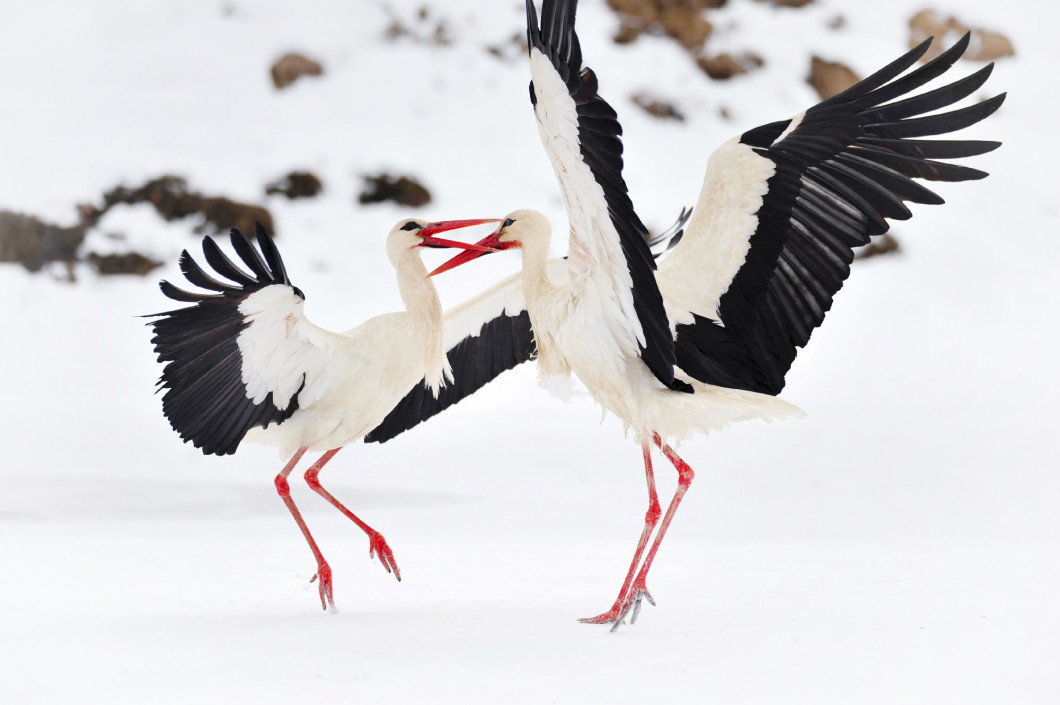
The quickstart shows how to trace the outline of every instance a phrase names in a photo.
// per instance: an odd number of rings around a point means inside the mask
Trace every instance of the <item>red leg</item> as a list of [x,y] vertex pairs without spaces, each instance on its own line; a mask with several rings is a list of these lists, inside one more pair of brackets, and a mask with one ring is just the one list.
[[340,449],[334,449],[326,452],[307,470],[304,476],[307,483],[311,489],[332,504],[366,533],[370,540],[370,557],[374,557],[378,552],[379,559],[388,573],[393,572],[399,582],[401,579],[400,572],[392,553],[383,536],[356,516],[319,483],[318,475],[324,466]]
[[332,572],[294,502],[290,495],[289,485],[287,478],[307,450],[303,447],[297,451],[280,473],[275,477],[275,485],[278,493],[286,505],[306,539],[318,563],[318,571],[311,581],[319,579],[319,589],[322,606],[325,610],[329,605],[334,608],[332,589]]
[[[633,605],[633,610],[630,619],[631,624],[635,623],[640,609],[642,597],[647,597],[648,601],[654,605],[654,601],[646,587],[646,576],[672,519],[683,497],[694,478],[694,471],[677,454],[672,448],[662,442],[657,433],[653,435],[653,440],[675,467],[678,473],[678,486],[659,528],[658,532],[639,572],[630,589]],[[615,628],[619,625],[616,621]]]
[[650,447],[649,443],[643,443],[642,447],[649,499],[649,506],[645,516],[645,523],[632,561],[618,595],[612,607],[606,612],[591,618],[583,618],[578,621],[596,624],[618,622],[629,608],[631,598],[630,587],[633,580],[634,573],[641,560],[647,541],[659,520],[661,509],[657,495],[650,453]]

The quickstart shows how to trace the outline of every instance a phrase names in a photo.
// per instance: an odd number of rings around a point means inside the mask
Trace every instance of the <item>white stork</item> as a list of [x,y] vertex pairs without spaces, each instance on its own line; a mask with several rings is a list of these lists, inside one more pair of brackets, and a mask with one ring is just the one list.
[[[723,144],[711,156],[692,220],[655,264],[644,226],[633,209],[622,174],[621,128],[614,110],[598,95],[596,74],[583,66],[574,24],[577,0],[544,0],[540,22],[532,0],[526,0],[531,75],[530,93],[540,133],[563,192],[570,227],[568,259],[548,261],[549,222],[531,209],[512,212],[481,245],[491,249],[522,248],[523,272],[446,317],[447,348],[454,368],[461,367],[457,385],[434,401],[415,389],[366,440],[383,440],[423,420],[534,353],[533,339],[543,377],[575,373],[598,403],[623,421],[641,445],[649,498],[643,530],[620,592],[609,611],[581,621],[619,625],[632,608],[631,623],[637,618],[643,597],[653,604],[645,579],[667,528],[695,474],[669,444],[697,432],[707,433],[737,420],[801,415],[801,410],[777,398],[798,348],[804,347],[848,275],[854,249],[888,228],[887,219],[907,219],[911,214],[903,202],[942,203],[941,198],[911,178],[957,182],[985,177],[982,171],[937,161],[983,154],[997,148],[998,142],[911,139],[947,133],[972,125],[998,110],[1004,94],[968,107],[924,116],[967,97],[987,81],[992,65],[946,86],[905,97],[949,69],[969,45],[967,36],[933,61],[908,72],[928,48],[929,40],[846,91],[792,118],[757,127]],[[664,515],[657,499],[650,452],[654,443],[678,471],[679,485]],[[463,251],[432,274],[478,258],[484,251]],[[646,543],[658,524],[658,532],[645,557]]]
[[210,236],[203,239],[205,261],[226,281],[216,279],[201,268],[185,249],[178,263],[189,282],[212,293],[188,293],[163,280],[160,289],[168,298],[195,305],[154,315],[154,350],[165,367],[157,385],[164,390],[163,410],[174,430],[206,454],[233,454],[243,440],[276,446],[287,461],[274,483],[316,557],[321,605],[334,607],[331,570],[292,499],[287,478],[306,451],[325,451],[304,474],[307,484],[361,528],[370,538],[370,556],[377,554],[385,569],[400,580],[400,571],[383,536],[361,520],[321,485],[318,473],[342,447],[366,435],[420,381],[433,396],[453,379],[442,341],[442,307],[420,256],[420,247],[477,247],[436,237],[437,233],[496,220],[424,221],[409,218],[396,224],[385,242],[406,310],[374,317],[353,329],[339,334],[314,325],[303,315],[304,294],[291,284],[277,248],[259,223],[256,232],[260,253],[240,230],[231,230],[231,244],[250,272],[233,263]]

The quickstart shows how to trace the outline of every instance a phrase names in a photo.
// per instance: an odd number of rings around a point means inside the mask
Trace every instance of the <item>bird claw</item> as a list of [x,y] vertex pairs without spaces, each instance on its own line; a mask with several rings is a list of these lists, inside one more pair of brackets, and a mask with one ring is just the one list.
[[381,534],[376,532],[370,536],[370,557],[375,558],[377,554],[380,561],[385,569],[389,573],[393,572],[398,581],[401,582],[401,574],[393,555],[392,551]]
[[[646,598],[649,604],[654,607],[656,604],[654,599],[648,591],[646,587],[641,587],[633,590],[632,612],[630,619],[630,626],[636,623],[642,604],[642,600]],[[616,622],[611,631],[616,631],[620,622]]]
[[311,583],[319,581],[319,592],[322,606],[322,610],[330,607],[334,612],[335,608],[333,597],[332,572],[328,564],[324,563],[318,566],[318,571],[310,580]]
[[620,597],[615,603],[610,610],[594,617],[578,619],[581,623],[602,624],[610,623],[612,626],[610,631],[615,632],[629,614],[629,624],[635,624],[638,617],[644,598],[653,606],[657,605],[643,581],[636,581],[624,597]]

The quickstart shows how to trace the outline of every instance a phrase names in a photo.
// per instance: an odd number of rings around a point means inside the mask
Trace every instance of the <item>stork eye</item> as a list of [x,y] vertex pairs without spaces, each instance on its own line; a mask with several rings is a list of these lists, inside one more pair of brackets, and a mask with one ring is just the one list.
[[514,220],[510,218],[508,218],[502,223],[502,227],[506,228],[509,227],[514,224]]
[[420,225],[414,221],[407,221],[400,229],[403,231],[413,231],[411,230],[421,229]]

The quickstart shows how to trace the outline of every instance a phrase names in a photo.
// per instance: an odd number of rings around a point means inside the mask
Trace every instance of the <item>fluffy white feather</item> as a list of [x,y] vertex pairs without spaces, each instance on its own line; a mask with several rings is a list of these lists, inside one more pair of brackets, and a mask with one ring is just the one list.
[[750,240],[757,226],[756,214],[761,207],[768,188],[767,181],[775,172],[774,164],[734,138],[721,145],[710,156],[700,196],[681,241],[660,260],[656,278],[665,303],[671,327],[692,322],[692,311],[718,321],[717,306],[745,260],[750,247]]

